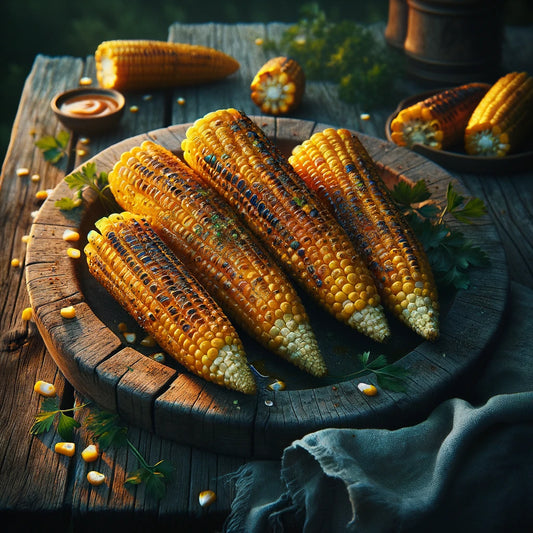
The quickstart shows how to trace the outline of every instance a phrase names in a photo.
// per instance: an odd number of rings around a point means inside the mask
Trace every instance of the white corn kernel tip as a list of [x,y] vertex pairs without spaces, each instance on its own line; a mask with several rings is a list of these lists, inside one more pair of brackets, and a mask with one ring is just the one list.
[[79,83],[80,86],[85,86],[92,85],[93,81],[92,78],[84,76],[80,78]]
[[91,444],[92,445],[89,445],[83,450],[81,454],[82,458],[85,462],[93,462],[97,460],[99,455],[98,450],[96,446]]
[[83,145],[87,145],[90,144],[90,139],[86,137],[82,137],[79,139],[79,143]]
[[60,313],[63,318],[67,318],[68,319],[73,318],[76,316],[76,312],[74,307],[72,306],[66,306],[68,307],[61,308]]
[[209,506],[216,501],[216,495],[214,491],[210,490],[206,490],[199,493],[199,502],[202,507],[207,507]]
[[130,106],[129,110],[131,113],[135,113],[139,111],[139,107],[137,105],[134,105]]
[[40,380],[35,383],[34,387],[34,391],[45,397],[54,397],[56,394],[56,390],[54,385],[44,381]]
[[377,393],[377,389],[374,385],[370,384],[362,383],[362,382],[357,385],[359,391],[368,396],[375,396]]
[[101,485],[105,480],[105,475],[99,472],[95,471],[89,471],[87,474],[87,479],[90,484],[96,486]]
[[71,442],[59,442],[55,444],[55,448],[54,449],[56,453],[71,457],[74,455],[75,451],[75,443]]
[[180,96],[177,100],[177,103],[180,105],[185,105],[186,101],[185,98],[181,97]]
[[41,178],[39,174],[33,174],[30,179],[31,179],[31,181],[36,183],[40,181]]
[[21,177],[29,175],[30,172],[28,168],[24,167],[21,167],[16,170],[16,172],[17,176]]
[[80,250],[76,248],[70,247],[67,250],[67,255],[71,258],[76,259],[80,258],[81,254]]
[[366,121],[370,119],[370,115],[367,113],[363,113],[360,115],[360,119]]
[[20,266],[20,260],[17,258],[13,258],[11,261],[11,266],[16,268]]
[[79,240],[80,236],[78,232],[70,229],[66,229],[63,233],[63,237],[62,235],[63,240],[71,242]]
[[28,321],[32,320],[33,316],[33,311],[31,307],[27,307],[22,311],[21,316],[22,320],[24,321]]

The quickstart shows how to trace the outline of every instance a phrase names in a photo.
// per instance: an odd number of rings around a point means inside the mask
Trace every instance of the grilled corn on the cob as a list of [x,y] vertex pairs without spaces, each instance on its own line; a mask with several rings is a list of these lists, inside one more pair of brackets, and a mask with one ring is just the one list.
[[235,109],[214,111],[198,120],[188,130],[182,145],[185,160],[203,176],[236,210],[265,244],[271,252],[318,301],[337,318],[376,340],[382,341],[390,335],[389,329],[372,276],[346,235],[330,212],[304,184],[281,153],[250,118]]
[[420,144],[428,146],[434,149],[444,149],[453,145],[462,143],[465,128],[470,116],[488,89],[488,85],[477,83],[471,83],[442,91],[410,106],[400,111],[391,123],[391,140],[398,145],[411,147],[415,144]]
[[299,106],[305,90],[305,74],[300,64],[293,59],[281,56],[269,60],[262,66],[253,79],[251,85],[251,99],[260,109],[264,113],[274,115],[281,115],[286,114],[294,110]]
[[95,51],[96,72],[98,81],[101,87],[122,90],[141,90],[141,89],[191,85],[211,82],[224,78],[239,69],[239,63],[232,57],[218,50],[198,45],[148,40],[112,40],[102,42]]
[[233,326],[221,309],[151,228],[146,219],[127,212],[120,214],[113,214],[96,222],[97,229],[89,232],[85,251],[90,272],[108,291],[163,348],[182,365],[197,375],[216,384],[245,393],[254,393],[256,389],[255,381],[246,359],[241,341]]
[[529,133],[533,132],[533,79],[525,72],[511,72],[500,78],[490,89],[472,113],[467,125],[464,136],[466,153],[473,155],[494,156],[503,156],[517,149]]
[[228,205],[215,191],[204,186],[199,176],[179,158],[163,147],[150,141],[123,154],[108,177],[111,190],[121,208],[149,217],[153,228],[234,321],[265,346],[299,367],[317,376],[323,376],[327,370],[301,300],[285,275],[242,224]]
[[310,188],[316,191],[331,208],[365,259],[375,279],[384,304],[402,321],[423,337],[434,340],[438,335],[438,306],[437,290],[426,254],[409,226],[395,205],[375,166],[374,162],[358,138],[348,130],[330,128],[314,134],[311,138],[295,148],[289,162]]

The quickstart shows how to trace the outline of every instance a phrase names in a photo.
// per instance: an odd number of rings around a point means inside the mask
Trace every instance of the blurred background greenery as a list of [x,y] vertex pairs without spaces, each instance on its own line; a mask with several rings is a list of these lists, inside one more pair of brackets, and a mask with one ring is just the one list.
[[[232,23],[243,22],[295,22],[300,19],[301,6],[308,2],[288,2],[284,0],[269,0],[265,2],[252,2],[248,0],[235,0],[228,2],[213,0],[150,0],[89,0],[85,2],[74,2],[68,0],[4,0],[2,14],[0,19],[1,69],[4,75],[0,93],[3,104],[0,109],[0,162],[4,159],[14,118],[25,79],[31,68],[35,54],[84,56],[92,54],[101,41],[116,38],[149,38],[166,40],[168,27],[175,21],[190,23],[215,21]],[[340,0],[322,0],[316,2],[330,20],[350,19],[361,23],[387,21],[389,0],[352,0],[348,2]],[[533,24],[533,0],[506,0],[506,24]]]

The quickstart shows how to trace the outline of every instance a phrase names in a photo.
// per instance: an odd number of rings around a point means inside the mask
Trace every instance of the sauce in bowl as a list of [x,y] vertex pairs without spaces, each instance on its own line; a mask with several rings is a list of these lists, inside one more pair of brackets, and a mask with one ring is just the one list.
[[82,94],[67,99],[61,104],[60,108],[63,113],[72,116],[103,116],[112,113],[118,109],[119,105],[117,101],[111,97],[100,94]]

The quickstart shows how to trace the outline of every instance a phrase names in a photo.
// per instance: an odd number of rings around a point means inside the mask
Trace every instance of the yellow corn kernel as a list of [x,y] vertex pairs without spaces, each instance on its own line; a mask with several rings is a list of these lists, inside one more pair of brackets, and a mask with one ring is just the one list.
[[75,454],[75,443],[71,442],[58,442],[57,444],[56,442],[54,449],[56,453],[71,457]]
[[76,315],[76,311],[74,307],[75,306],[68,306],[60,309],[60,313],[63,318],[70,319],[74,318]]
[[70,229],[66,229],[63,233],[62,237],[64,241],[70,242],[74,242],[80,240],[80,236],[78,232]]
[[49,192],[46,190],[40,190],[36,192],[35,197],[38,200],[45,200],[48,198]]
[[26,244],[30,242],[31,238],[31,236],[29,235],[24,235],[23,237],[22,235],[21,241]]
[[17,258],[13,258],[11,261],[11,266],[16,268],[20,266],[20,260]]
[[206,491],[201,491],[199,494],[199,503],[201,507],[207,507],[214,503],[216,500],[216,494],[214,491],[210,490],[204,490]]
[[36,183],[40,181],[41,178],[39,174],[32,174],[31,178],[30,178],[32,182]]
[[16,170],[16,172],[17,176],[21,177],[29,175],[30,172],[28,168],[24,167],[21,167]]
[[48,397],[54,397],[56,394],[56,390],[54,385],[50,383],[40,380],[35,383],[34,387],[34,391],[43,396]]
[[367,396],[374,396],[378,393],[377,389],[374,385],[361,382],[357,386],[359,390],[360,391]]
[[89,471],[87,474],[87,479],[90,484],[94,486],[98,486],[104,483],[106,478],[105,475],[99,472],[95,471]]
[[71,258],[76,259],[80,258],[81,254],[81,252],[79,249],[71,247],[70,246],[67,250],[67,255]]
[[87,86],[92,85],[93,81],[92,78],[85,76],[80,78],[79,83],[80,86]]
[[99,456],[98,450],[96,446],[92,444],[90,445],[89,445],[83,450],[81,454],[82,458],[85,462],[93,462],[97,460]]
[[28,321],[32,320],[33,316],[33,309],[30,307],[26,307],[22,312],[21,317],[23,321]]

